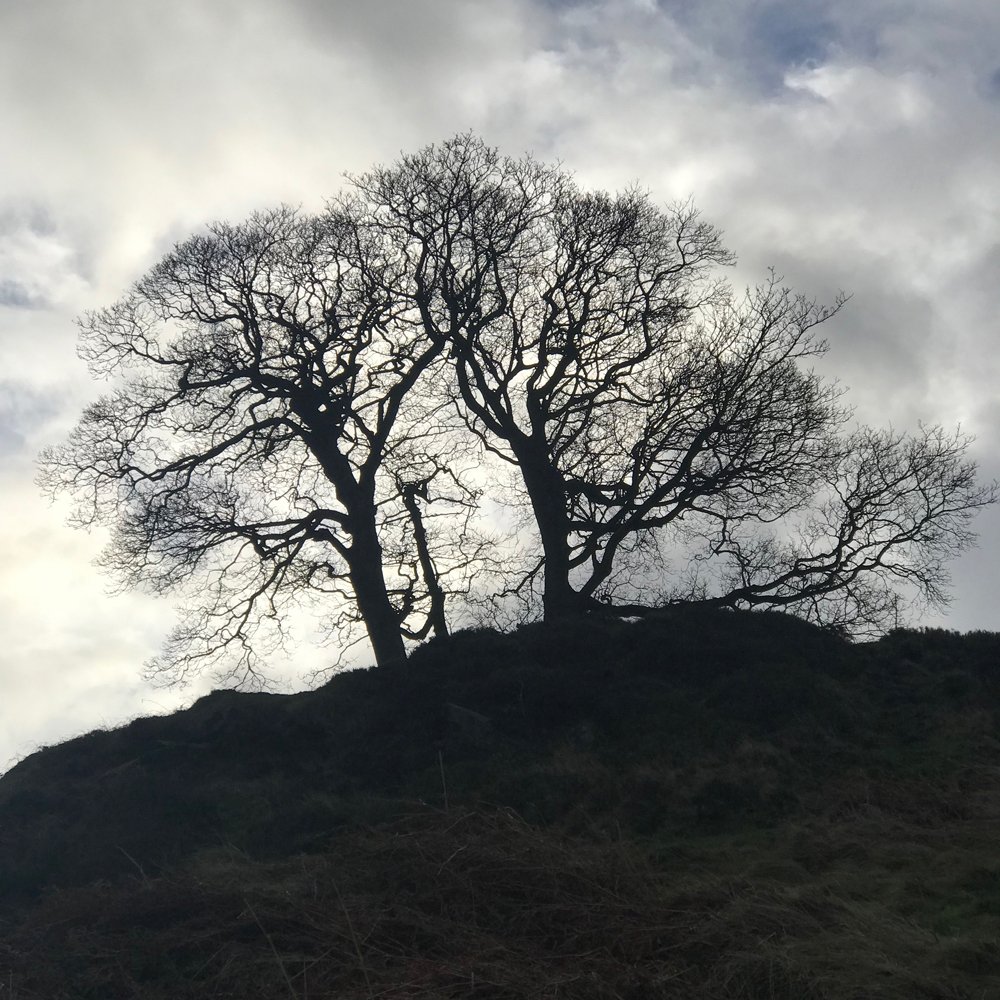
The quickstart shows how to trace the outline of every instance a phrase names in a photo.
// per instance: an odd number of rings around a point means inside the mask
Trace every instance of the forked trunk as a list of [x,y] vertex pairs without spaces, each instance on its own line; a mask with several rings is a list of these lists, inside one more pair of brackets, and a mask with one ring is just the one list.
[[430,607],[427,625],[436,636],[444,637],[448,635],[445,607],[446,600],[431,553],[427,534],[417,496],[427,497],[427,482],[414,484],[400,484],[400,494],[411,522],[420,567],[430,601]]
[[354,471],[345,457],[328,440],[337,441],[335,433],[313,435],[309,440],[310,447],[336,491],[339,500],[348,514],[348,529],[351,540],[350,547],[345,554],[358,611],[368,633],[377,665],[383,666],[405,662],[406,654],[399,617],[388,596],[382,561],[383,553],[378,537],[373,487],[363,488],[355,479]]

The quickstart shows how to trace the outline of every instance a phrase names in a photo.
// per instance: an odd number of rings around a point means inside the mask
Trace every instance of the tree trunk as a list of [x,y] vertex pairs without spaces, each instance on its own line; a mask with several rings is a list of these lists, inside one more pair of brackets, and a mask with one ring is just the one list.
[[359,612],[368,632],[377,666],[400,664],[407,659],[397,614],[388,597],[382,566],[382,553],[373,522],[368,524],[369,518],[355,516],[349,560],[350,576]]
[[419,562],[430,601],[430,608],[428,620],[430,626],[436,636],[447,636],[448,632],[445,608],[445,594],[440,584],[437,572],[431,554],[427,535],[417,497],[422,486],[424,491],[422,495],[426,496],[426,482],[421,484],[400,485],[400,494],[412,524]]
[[382,553],[376,526],[376,507],[374,499],[374,486],[361,487],[355,477],[355,471],[342,453],[326,442],[337,440],[335,426],[327,434],[313,433],[307,440],[312,453],[319,461],[347,514],[347,529],[352,541],[346,557],[358,611],[367,629],[377,666],[406,662],[406,653],[398,616],[389,599],[383,570]]
[[544,557],[544,575],[543,606],[545,620],[550,621],[579,614],[582,606],[580,596],[572,587],[569,580],[569,533],[565,502],[566,492],[561,474],[550,462],[548,455],[531,446],[531,441],[523,441],[513,448],[531,504],[541,539]]

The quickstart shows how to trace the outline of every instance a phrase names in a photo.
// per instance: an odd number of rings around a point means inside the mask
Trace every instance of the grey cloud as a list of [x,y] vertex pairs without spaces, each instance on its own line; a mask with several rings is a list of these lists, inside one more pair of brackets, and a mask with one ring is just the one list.
[[1000,99],[1000,67],[988,74],[984,82],[983,90],[988,97],[994,99]]
[[338,187],[341,171],[362,169],[422,143],[483,124],[488,108],[518,83],[523,58],[531,49],[535,24],[521,0],[499,0],[494,4],[430,3],[326,4],[305,0],[276,5],[267,0],[224,0],[208,5],[162,5],[141,0],[123,6],[115,0],[94,0],[86,5],[46,0],[36,4],[9,5],[0,12],[0,89],[7,149],[31,150],[0,165],[0,190],[52,194],[61,209],[72,204],[77,246],[87,246],[97,282],[113,267],[119,288],[156,257],[168,232],[186,232],[210,218],[236,216],[277,201],[320,200]]
[[56,233],[56,224],[50,208],[41,202],[33,199],[0,201],[0,235],[21,230],[25,230],[41,237],[49,237]]
[[21,382],[0,379],[0,461],[6,461],[15,455],[32,461],[40,434],[44,434],[44,426],[59,410],[61,404],[52,392]]
[[44,296],[40,295],[37,290],[28,287],[20,281],[0,277],[0,307],[31,309],[43,308],[47,303]]
[[85,258],[75,246],[74,235],[62,232],[51,209],[42,202],[29,198],[20,200],[8,199],[0,204],[0,307],[37,310],[50,308],[76,286],[87,283],[83,273],[87,270]]
[[502,101],[508,89],[516,87],[525,62],[549,40],[554,21],[549,12],[528,0],[498,0],[489,4],[471,4],[456,0],[417,4],[403,0],[390,0],[377,4],[330,5],[322,0],[294,0],[287,8],[302,23],[304,43],[335,54],[337,59],[349,68],[357,89],[348,97],[374,107],[388,106],[396,111],[392,117],[399,139],[389,147],[393,154],[415,142],[424,143],[476,125],[483,108]]
[[[861,33],[850,33],[832,13],[833,1],[774,0],[755,2],[724,0],[657,0],[653,2],[554,2],[542,3],[560,18],[561,36],[556,45],[568,50],[577,44],[592,53],[609,47],[610,40],[631,36],[642,41],[650,55],[657,51],[672,83],[690,87],[735,87],[743,97],[769,96],[782,90],[788,70],[826,60],[831,52],[862,45]],[[869,38],[866,43],[869,48],[875,43]]]
[[832,49],[844,43],[843,33],[821,3],[785,1],[747,4],[688,3],[683,0],[661,0],[660,6],[702,51],[711,55],[705,62],[705,69],[728,76],[763,93],[782,90],[785,75],[789,69],[825,60]]
[[1000,35],[1000,8],[988,0],[969,0],[944,6],[934,0],[921,0],[907,5],[904,15],[895,0],[657,0],[648,2],[555,2],[538,4],[559,17],[563,45],[578,43],[597,51],[638,24],[649,48],[657,47],[669,56],[671,81],[689,86],[734,88],[741,98],[773,98],[782,93],[787,73],[835,60],[845,64],[881,66],[888,72],[923,71],[947,76],[957,72],[972,74],[983,87],[996,69],[995,39]]

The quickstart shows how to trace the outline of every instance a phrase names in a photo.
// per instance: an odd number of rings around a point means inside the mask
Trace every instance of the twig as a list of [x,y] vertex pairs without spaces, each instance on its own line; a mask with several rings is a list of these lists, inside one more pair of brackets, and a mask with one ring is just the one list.
[[245,906],[266,939],[272,951],[284,978],[291,996],[295,1000],[299,1000],[298,994],[289,976],[284,964],[271,936],[264,927],[258,917],[256,912],[246,897],[243,900]]
[[356,932],[348,910],[342,896],[336,879],[331,878],[332,883],[346,920],[360,968],[364,976],[369,997],[371,998],[375,995],[373,991],[369,975],[367,968]]
[[439,876],[446,866],[460,853],[467,849],[468,845],[466,844],[455,849],[443,863],[439,866],[437,873]]
[[440,749],[438,751],[439,765],[443,790],[444,804],[444,809],[446,813],[449,811],[449,805],[448,792],[443,761],[443,755]]
[[117,848],[136,868],[139,872],[145,885],[150,885],[151,881],[138,861],[122,847],[118,844]]

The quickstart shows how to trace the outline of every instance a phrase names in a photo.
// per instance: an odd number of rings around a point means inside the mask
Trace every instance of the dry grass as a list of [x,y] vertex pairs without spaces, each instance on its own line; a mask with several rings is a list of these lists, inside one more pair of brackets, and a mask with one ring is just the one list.
[[[713,847],[660,849],[656,861],[630,842],[590,842],[530,826],[510,809],[418,813],[396,823],[339,837],[328,852],[265,865],[224,849],[203,853],[169,876],[49,894],[0,948],[0,968],[11,969],[8,995],[23,1000],[254,998],[409,1000],[436,998],[599,1000],[653,998],[686,1000],[984,1000],[995,995],[1000,968],[992,942],[973,932],[944,937],[890,905],[892,885],[864,882],[872,864],[849,867],[828,860],[811,875],[787,859],[790,845],[779,838],[769,845],[720,840]],[[797,830],[800,854],[817,831]],[[868,842],[872,830],[860,830],[858,840]],[[845,839],[844,828],[825,835]]]
[[[0,781],[0,1000],[321,1000],[466,1000],[996,1000],[1000,995],[1000,637],[902,634],[868,648],[849,647],[781,618],[720,616],[699,631],[671,618],[638,629],[604,623],[511,635],[468,635],[423,649],[406,674],[346,674],[318,692],[282,699],[211,698],[189,713],[92,735],[32,757]],[[453,702],[490,716],[496,742],[474,746],[448,728],[444,706]]]

